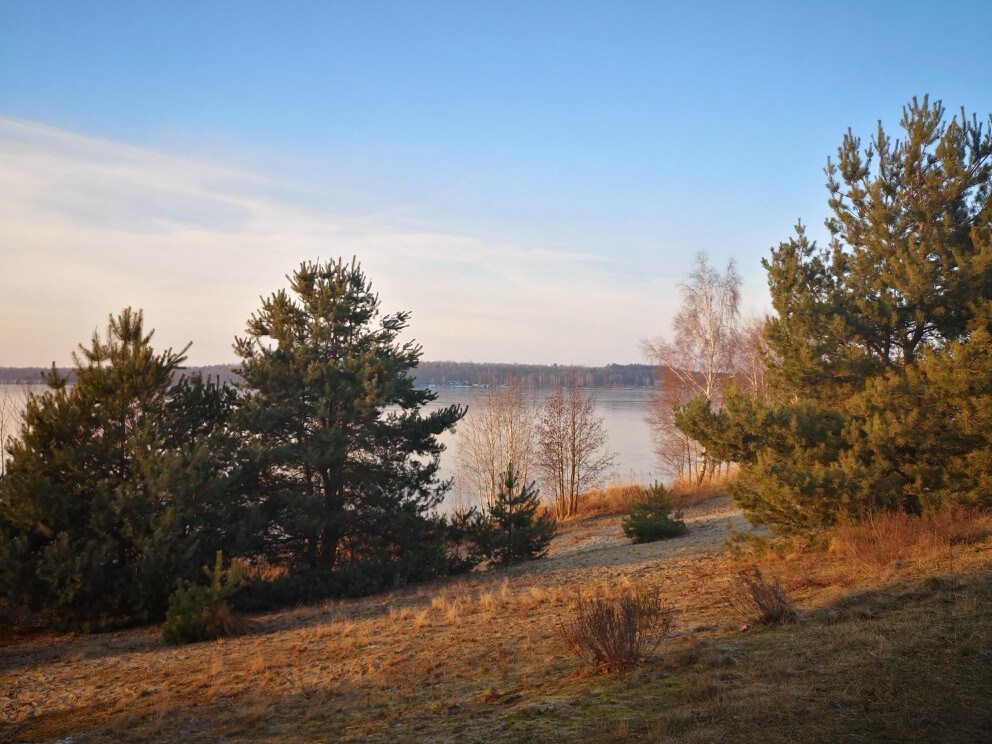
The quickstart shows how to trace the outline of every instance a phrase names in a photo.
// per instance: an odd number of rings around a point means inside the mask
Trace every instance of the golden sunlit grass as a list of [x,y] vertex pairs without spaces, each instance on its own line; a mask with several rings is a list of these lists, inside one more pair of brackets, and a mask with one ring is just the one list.
[[929,512],[918,518],[902,513],[881,512],[869,515],[861,521],[842,524],[833,532],[832,548],[859,561],[879,566],[889,565],[908,555],[933,557],[935,560],[952,552],[954,546],[980,541],[992,531],[992,518],[989,514],[957,505],[948,505],[938,510]]
[[[628,514],[635,503],[644,498],[644,485],[632,480],[625,481],[617,480],[599,488],[592,488],[580,495],[578,519],[602,516]],[[701,503],[725,494],[734,476],[730,475],[709,480],[702,484],[678,481],[671,485],[669,493],[672,506],[678,508]]]
[[608,484],[601,488],[594,488],[582,494],[579,501],[581,517],[592,516],[623,515],[627,514],[634,503],[643,497],[643,486],[633,481],[617,481]]
[[[569,555],[368,597],[258,616],[250,635],[179,647],[165,646],[156,627],[94,636],[45,635],[11,640],[0,648],[0,741],[127,741],[668,741],[979,741],[992,729],[992,709],[979,703],[992,698],[992,545],[987,514],[965,511],[890,528],[845,526],[820,543],[793,541],[761,553],[731,554],[716,541],[685,554],[692,536],[660,545],[619,545],[575,559]],[[674,627],[649,659],[629,672],[602,676],[571,654],[557,632],[557,618],[570,618],[580,596],[609,596],[623,590],[650,590],[675,609]],[[723,599],[729,582],[743,569],[756,566],[778,582],[799,615],[793,625],[741,632],[741,619]],[[865,535],[916,534],[876,550]]]
[[676,480],[670,487],[670,500],[673,507],[680,508],[701,503],[727,493],[729,487],[736,479],[736,471],[731,471],[700,483],[684,480]]

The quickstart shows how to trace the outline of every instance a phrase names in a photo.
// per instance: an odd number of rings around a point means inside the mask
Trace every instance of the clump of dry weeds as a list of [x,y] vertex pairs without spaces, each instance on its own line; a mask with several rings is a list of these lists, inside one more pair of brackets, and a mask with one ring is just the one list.
[[609,596],[580,597],[574,606],[572,619],[566,621],[559,618],[559,633],[564,642],[579,658],[605,673],[627,670],[633,667],[657,646],[671,630],[674,623],[674,609],[663,605],[658,591],[624,588]]
[[779,624],[793,622],[797,617],[796,612],[785,592],[777,580],[768,581],[756,566],[738,572],[726,591],[725,598],[728,604],[749,622],[766,625]]

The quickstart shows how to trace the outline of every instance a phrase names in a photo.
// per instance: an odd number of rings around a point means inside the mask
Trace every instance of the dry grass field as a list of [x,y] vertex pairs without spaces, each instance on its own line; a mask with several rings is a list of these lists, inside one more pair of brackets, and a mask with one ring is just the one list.
[[[165,646],[157,627],[91,636],[45,634],[8,638],[0,649],[0,740],[16,742],[291,742],[360,741],[383,742],[758,741],[767,742],[992,741],[992,523],[985,514],[956,510],[924,523],[897,518],[841,528],[817,542],[746,540],[735,550],[724,545],[727,521],[740,531],[747,525],[724,497],[683,505],[690,532],[672,541],[632,546],[621,534],[618,516],[606,510],[563,524],[549,557],[522,566],[405,588],[367,599],[334,602],[254,617],[250,635],[181,647]],[[623,587],[656,589],[677,614],[673,631],[641,665],[629,672],[603,675],[570,654],[557,629],[580,595],[609,594]],[[762,627],[736,613],[726,599],[741,570],[754,566],[779,582],[799,614],[796,623]]]

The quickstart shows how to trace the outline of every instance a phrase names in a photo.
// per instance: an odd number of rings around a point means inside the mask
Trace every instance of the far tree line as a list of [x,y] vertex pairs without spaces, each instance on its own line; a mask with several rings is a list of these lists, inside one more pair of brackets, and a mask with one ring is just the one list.
[[[655,379],[653,366],[648,364],[611,364],[604,367],[595,367],[572,365],[554,365],[429,361],[421,360],[412,375],[418,386],[458,386],[462,385],[482,387],[505,385],[511,382],[530,388],[556,388],[575,383],[587,388],[612,388],[653,387]],[[182,372],[225,383],[240,382],[240,377],[236,371],[236,363],[192,366],[185,367]],[[41,384],[46,368],[34,367],[0,367],[0,384]],[[61,367],[58,372],[70,382],[74,380],[74,369]]]
[[559,388],[575,385],[586,388],[600,388],[653,387],[655,379],[653,366],[648,364],[611,364],[604,367],[593,367],[574,365],[507,364],[441,361],[422,361],[414,373],[419,385],[448,386],[466,385],[488,387],[512,384],[526,388]]

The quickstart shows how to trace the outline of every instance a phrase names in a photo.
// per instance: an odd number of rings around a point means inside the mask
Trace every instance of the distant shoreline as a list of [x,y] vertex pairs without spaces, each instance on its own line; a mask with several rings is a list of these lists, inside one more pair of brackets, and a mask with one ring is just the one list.
[[[422,387],[482,387],[503,385],[513,381],[529,388],[550,388],[562,386],[576,379],[583,388],[653,388],[655,384],[654,367],[644,364],[612,364],[601,367],[574,365],[552,365],[427,361],[419,364],[415,371],[415,380]],[[0,367],[0,384],[17,385],[43,385],[42,373],[49,371],[51,367]],[[238,365],[232,364],[193,366],[183,368],[185,373],[199,373],[202,377],[227,383],[241,379],[232,370]],[[56,368],[71,383],[74,379],[74,370],[70,368]]]

